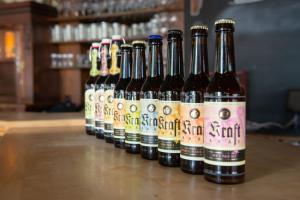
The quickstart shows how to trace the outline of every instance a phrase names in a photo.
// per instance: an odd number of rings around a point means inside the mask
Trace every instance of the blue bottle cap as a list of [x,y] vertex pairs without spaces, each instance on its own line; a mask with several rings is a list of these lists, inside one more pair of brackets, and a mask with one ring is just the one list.
[[148,39],[151,40],[162,40],[162,36],[160,35],[149,35]]

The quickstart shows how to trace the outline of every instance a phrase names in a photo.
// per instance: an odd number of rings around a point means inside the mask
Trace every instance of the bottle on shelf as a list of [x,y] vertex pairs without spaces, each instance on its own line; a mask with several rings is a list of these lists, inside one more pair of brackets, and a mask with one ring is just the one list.
[[95,82],[97,79],[100,73],[97,67],[99,55],[99,51],[100,45],[99,43],[92,43],[90,50],[90,58],[91,64],[90,75],[88,80],[85,84],[85,123],[86,133],[89,135],[95,135],[94,129],[95,117]]
[[115,85],[116,85],[119,79],[120,73],[120,66],[121,56],[120,47],[122,43],[123,45],[123,40],[121,36],[119,35],[113,35],[112,37],[111,52],[111,66],[109,70],[109,75],[104,83],[105,87],[104,96],[104,135],[105,141],[109,143],[113,143],[113,119],[114,115],[113,102]]
[[209,83],[208,57],[207,54],[207,42],[208,28],[204,24],[199,26],[191,26],[191,33],[192,46],[191,57],[191,69],[188,79],[186,80],[182,91],[180,109],[181,132],[180,149],[180,160],[181,169],[185,172],[193,174],[203,174],[204,162],[204,149],[203,145],[204,141],[204,94]]
[[148,76],[141,90],[141,100],[140,98],[141,108],[140,118],[141,120],[140,124],[141,134],[140,151],[142,158],[152,160],[156,160],[158,152],[157,153],[158,141],[158,127],[157,129],[158,121],[158,95],[159,89],[163,81],[164,77],[163,68],[162,41],[162,37],[159,35],[150,35],[148,38],[149,52],[148,56],[149,62],[148,72]]
[[140,93],[141,89],[146,77],[146,66],[145,51],[146,45],[144,41],[133,41],[132,45],[133,47],[133,61],[132,76],[131,80],[126,89],[125,95],[126,103],[125,129],[125,148],[128,153],[138,154],[140,151],[140,113],[141,109],[140,100]]
[[101,43],[100,54],[100,75],[97,79],[95,83],[95,129],[94,129],[96,137],[99,139],[104,139],[104,99],[105,99],[104,95],[104,91],[105,85],[104,84],[109,74],[108,68],[109,64],[109,51],[111,40],[109,39],[103,39]]
[[166,166],[175,167],[180,165],[180,113],[179,115],[180,107],[180,95],[184,82],[183,78],[184,76],[183,61],[182,42],[183,40],[182,35],[182,31],[178,30],[168,30],[168,48],[167,52],[168,56],[167,70],[167,74],[165,79],[160,88],[159,95],[158,120],[158,160],[160,164]]
[[125,91],[131,79],[132,57],[132,46],[128,44],[124,44],[122,45],[121,46],[121,67],[120,78],[115,88],[113,104],[114,104],[114,114],[113,129],[114,141],[115,147],[120,148],[125,148],[125,110]]
[[215,21],[216,43],[215,66],[215,72],[205,94],[204,105],[204,111],[205,115],[204,126],[205,155],[204,164],[204,173],[205,179],[216,183],[227,184],[240,183],[244,181],[245,171],[245,133],[246,129],[245,104],[245,94],[237,79],[235,69],[234,39],[233,35],[235,22],[230,19],[223,19]]

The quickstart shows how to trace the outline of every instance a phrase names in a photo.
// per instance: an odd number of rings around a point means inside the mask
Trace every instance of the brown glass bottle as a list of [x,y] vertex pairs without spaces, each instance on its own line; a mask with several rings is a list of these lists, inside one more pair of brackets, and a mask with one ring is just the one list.
[[95,134],[94,130],[95,120],[95,83],[100,73],[97,67],[100,44],[98,43],[93,43],[91,46],[90,53],[91,67],[90,74],[89,78],[85,84],[85,125],[86,133],[89,135],[93,135]]
[[158,160],[160,164],[166,166],[175,167],[180,165],[180,116],[179,112],[180,108],[180,94],[185,81],[183,80],[184,74],[183,64],[182,43],[182,31],[178,30],[168,30],[168,47],[167,54],[168,58],[167,69],[167,74],[165,79],[160,88],[159,95],[158,120]]
[[181,159],[180,164],[183,171],[187,173],[196,174],[203,174],[204,162],[204,150],[203,146],[204,140],[204,131],[203,127],[204,113],[204,94],[209,83],[209,76],[207,52],[207,41],[208,27],[203,25],[201,26],[195,26],[191,27],[192,50],[191,59],[191,69],[190,74],[184,85],[182,92],[180,109],[181,135],[180,147],[181,151],[180,155]]
[[125,95],[126,103],[125,101],[126,106],[125,125],[125,148],[128,153],[138,154],[140,151],[140,112],[141,108],[140,101],[140,93],[141,89],[146,77],[146,71],[145,48],[145,41],[135,41],[132,43],[133,47],[133,59],[132,78],[126,90]]
[[104,83],[108,76],[109,57],[110,39],[103,39],[101,43],[100,54],[100,75],[97,79],[95,83],[95,126],[94,130],[95,134],[98,139],[104,139],[104,90],[105,86]]
[[123,42],[121,36],[117,35],[113,35],[112,37],[111,52],[111,66],[109,71],[109,75],[104,84],[105,84],[105,90],[104,95],[105,97],[104,102],[105,100],[104,107],[104,135],[105,141],[109,143],[113,143],[113,118],[114,114],[113,107],[113,101],[115,85],[116,85],[119,79],[120,73],[120,68],[121,54],[120,47]]
[[141,134],[140,151],[142,158],[152,160],[156,160],[158,156],[157,148],[158,144],[158,137],[157,133],[158,117],[157,119],[158,111],[158,93],[164,77],[163,71],[162,38],[160,35],[150,35],[148,45],[149,43],[149,53],[148,60],[149,58],[148,76],[141,90],[141,100],[140,98],[141,106],[141,112],[140,116],[141,122],[140,121]]
[[204,127],[205,154],[204,165],[204,175],[207,180],[217,183],[230,184],[239,183],[244,181],[245,169],[245,100],[244,92],[236,78],[235,66],[234,43],[233,33],[234,31],[234,21],[229,19],[222,19],[215,22],[216,40],[215,71],[213,78],[207,89],[205,96],[204,110],[205,114]]
[[132,56],[132,46],[128,44],[124,44],[122,45],[121,46],[121,69],[120,78],[117,84],[116,85],[114,95],[114,121],[113,125],[114,135],[114,141],[115,147],[120,148],[125,148],[125,108],[125,92],[128,85],[131,79]]

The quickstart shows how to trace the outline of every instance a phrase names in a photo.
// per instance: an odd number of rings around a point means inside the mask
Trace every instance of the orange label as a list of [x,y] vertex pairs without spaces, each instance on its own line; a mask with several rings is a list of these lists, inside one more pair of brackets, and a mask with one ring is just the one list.
[[121,98],[116,98],[113,100],[114,108],[114,120],[113,125],[114,129],[125,129],[125,115],[126,111],[125,106],[125,99]]
[[174,141],[179,144],[180,142],[180,113],[179,115],[180,107],[180,102],[178,101],[160,101],[158,105],[159,105],[158,110],[158,135],[159,139],[167,140],[171,140]]
[[204,123],[204,108],[203,103],[181,103],[180,106],[180,110],[181,132],[181,144],[188,146],[203,146],[204,138],[204,131],[203,127]]

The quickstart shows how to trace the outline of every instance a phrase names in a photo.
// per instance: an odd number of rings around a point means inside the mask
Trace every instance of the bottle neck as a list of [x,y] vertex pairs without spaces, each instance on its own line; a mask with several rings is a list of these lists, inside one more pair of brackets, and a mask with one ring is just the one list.
[[115,75],[120,73],[120,58],[121,60],[120,51],[120,47],[122,43],[122,41],[120,40],[116,40],[118,41],[113,41],[111,47],[111,67],[109,71],[109,72],[111,75]]
[[235,73],[235,64],[234,47],[233,32],[229,31],[221,31],[216,33],[216,48],[215,67],[215,71],[221,74],[227,73],[228,72]]
[[131,51],[124,51],[122,52],[121,61],[121,78],[124,79],[130,78],[131,73],[132,59],[132,55]]
[[151,44],[149,47],[149,53],[150,51],[149,58],[149,69],[150,69],[149,73],[150,77],[163,77],[163,62],[162,49],[162,45],[160,44]]
[[135,48],[133,51],[133,69],[132,78],[135,79],[141,79],[146,77],[146,70],[145,53],[145,49],[143,48]]
[[101,54],[100,56],[101,60],[100,75],[103,76],[107,76],[108,74],[108,61],[109,47],[109,43],[107,46],[106,44],[102,46],[101,50]]
[[207,36],[205,35],[201,35],[203,36],[196,36],[192,38],[192,51],[191,70],[191,74],[197,75],[198,74],[204,74],[208,75],[209,71],[208,68],[208,64],[207,45]]
[[173,39],[170,41],[168,41],[168,65],[167,74],[171,76],[174,76],[179,75],[183,77],[184,75],[183,66],[183,62],[182,45],[182,41],[178,39]]
[[99,75],[100,73],[101,72],[97,69],[98,53],[98,49],[92,49],[91,52],[91,63],[90,76],[94,77]]

